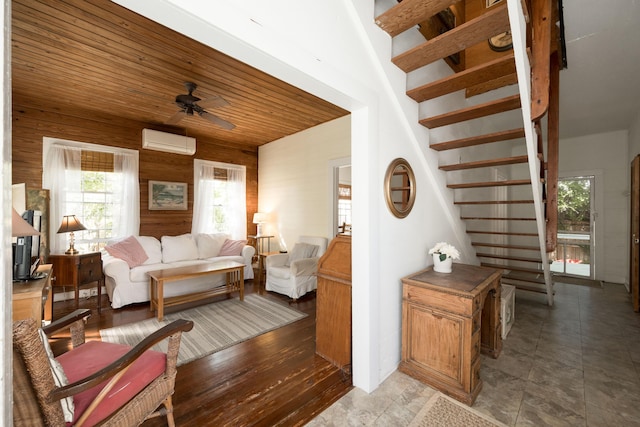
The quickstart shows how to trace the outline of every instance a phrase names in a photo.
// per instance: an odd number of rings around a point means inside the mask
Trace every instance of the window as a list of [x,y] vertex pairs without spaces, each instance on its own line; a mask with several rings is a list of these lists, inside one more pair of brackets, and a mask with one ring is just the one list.
[[343,233],[350,234],[351,218],[351,185],[339,184],[338,187],[338,222],[339,232]]
[[[91,144],[45,138],[43,154],[43,185],[50,190],[51,208],[50,226],[56,231],[64,215],[75,215],[87,229],[74,233],[76,241],[75,247],[82,251],[96,251],[102,249],[109,240],[139,233],[139,196],[138,173],[138,155],[137,151]],[[60,235],[51,233],[51,253],[62,253],[68,246],[68,236],[64,234]]]
[[195,159],[194,164],[194,211],[192,225],[192,233],[218,233],[223,232],[231,235],[232,239],[246,239],[246,170],[245,166],[200,160]]

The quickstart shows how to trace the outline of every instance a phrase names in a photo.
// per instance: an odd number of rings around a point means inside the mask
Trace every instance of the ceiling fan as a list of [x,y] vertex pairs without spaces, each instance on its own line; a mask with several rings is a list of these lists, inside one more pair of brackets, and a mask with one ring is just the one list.
[[189,94],[176,95],[175,102],[181,109],[168,119],[165,123],[170,125],[174,125],[187,116],[193,116],[195,112],[201,117],[225,129],[231,130],[236,126],[228,121],[222,119],[217,116],[206,111],[205,108],[214,107],[220,107],[229,105],[229,103],[220,96],[216,95],[203,100],[192,94],[195,90],[197,85],[191,82],[185,82],[184,84]]

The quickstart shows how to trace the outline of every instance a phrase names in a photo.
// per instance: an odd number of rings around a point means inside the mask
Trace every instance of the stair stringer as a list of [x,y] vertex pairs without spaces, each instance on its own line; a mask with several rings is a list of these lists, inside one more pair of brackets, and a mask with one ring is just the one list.
[[526,25],[524,12],[520,0],[507,0],[509,17],[513,43],[513,48],[518,79],[518,85],[521,101],[521,109],[525,132],[526,149],[529,162],[529,172],[531,179],[531,188],[533,195],[534,205],[540,250],[540,256],[542,263],[548,305],[552,307],[554,300],[553,284],[546,250],[546,224],[544,212],[542,184],[540,180],[540,171],[541,167],[537,151],[537,140],[534,125],[531,120],[531,102],[532,98],[531,91],[531,69],[526,48]]

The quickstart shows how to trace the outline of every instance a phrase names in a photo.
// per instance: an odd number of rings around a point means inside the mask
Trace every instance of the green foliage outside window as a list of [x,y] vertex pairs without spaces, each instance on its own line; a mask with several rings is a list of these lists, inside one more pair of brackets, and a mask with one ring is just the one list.
[[558,181],[558,229],[562,231],[589,231],[591,211],[591,180],[587,178],[583,179],[578,179],[562,180]]

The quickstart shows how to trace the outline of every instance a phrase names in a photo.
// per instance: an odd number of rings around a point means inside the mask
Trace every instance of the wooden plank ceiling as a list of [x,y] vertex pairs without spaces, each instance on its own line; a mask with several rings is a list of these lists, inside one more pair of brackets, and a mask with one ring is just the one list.
[[[204,134],[214,139],[232,144],[258,146],[345,115],[346,111],[219,52],[130,11],[107,0],[12,0],[12,79],[14,104],[34,106],[43,110],[62,111],[72,114],[89,114],[106,118],[115,116],[146,123],[160,129],[182,134]],[[207,108],[208,112],[234,124],[234,129],[226,130],[196,115],[182,119],[176,126],[166,126],[165,122],[179,110],[174,101],[177,95],[187,93],[183,82],[193,82],[198,85],[193,94],[203,99],[220,96],[230,104],[225,106]]]

